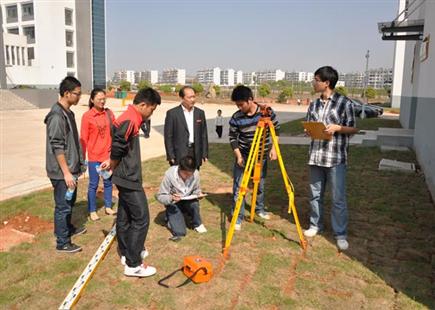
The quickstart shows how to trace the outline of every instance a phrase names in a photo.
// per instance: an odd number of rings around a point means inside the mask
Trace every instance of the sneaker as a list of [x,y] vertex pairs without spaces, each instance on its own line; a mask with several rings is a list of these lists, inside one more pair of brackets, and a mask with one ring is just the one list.
[[100,219],[96,212],[90,212],[90,218],[92,221],[96,221],[100,220]]
[[168,240],[172,241],[177,242],[182,240],[182,237],[180,236],[173,236],[168,239]]
[[111,208],[105,208],[105,214],[108,215],[115,215],[118,213],[116,212]]
[[304,231],[304,235],[307,237],[313,237],[318,234],[319,230],[316,228],[312,228],[313,227],[309,228],[310,229]]
[[270,215],[265,212],[261,212],[257,213],[258,216],[263,219],[268,220],[270,219]]
[[340,251],[344,251],[348,249],[349,245],[346,239],[338,239],[337,242],[337,246]]
[[70,253],[74,253],[82,251],[82,248],[79,246],[72,243],[68,243],[60,247],[58,246],[57,245],[56,250],[59,252]]
[[241,229],[241,223],[236,223],[235,226],[235,230],[237,231],[241,231],[242,227]]
[[86,227],[83,227],[79,228],[73,227],[71,230],[71,236],[75,236],[83,234],[85,234],[87,231]]
[[203,224],[199,225],[198,227],[194,228],[195,231],[199,233],[206,233],[207,231],[207,230]]
[[[146,250],[141,251],[141,258],[142,260],[148,256],[149,256],[149,252],[145,249]],[[125,256],[121,256],[121,264],[124,266],[126,266],[126,258]]]
[[154,275],[156,272],[156,268],[151,266],[146,266],[148,265],[141,264],[140,266],[136,267],[130,267],[126,265],[124,268],[124,275],[134,277],[148,277]]

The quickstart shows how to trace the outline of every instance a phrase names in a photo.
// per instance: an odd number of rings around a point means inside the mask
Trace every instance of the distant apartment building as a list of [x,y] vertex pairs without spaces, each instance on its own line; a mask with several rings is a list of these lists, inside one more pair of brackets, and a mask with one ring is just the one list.
[[239,70],[235,72],[235,78],[234,76],[235,84],[243,84],[243,71]]
[[233,69],[225,69],[220,71],[220,85],[225,86],[234,86],[235,84],[235,70]]
[[365,74],[361,72],[355,72],[351,73],[347,73],[340,75],[340,76],[345,83],[345,86],[348,88],[363,88],[364,86],[364,78]]
[[285,75],[285,80],[293,82],[311,82],[314,77],[314,73],[310,72],[296,72],[292,71],[294,72],[286,72]]
[[198,71],[197,72],[196,77],[199,83],[207,85],[212,83],[216,85],[221,85],[221,70],[218,66],[214,68],[203,69]]
[[158,83],[158,71],[156,70],[148,70],[144,71],[139,71],[135,72],[135,83],[137,84],[141,82],[142,81],[147,81],[151,83],[152,84],[154,84]]
[[283,80],[285,77],[285,72],[278,69],[279,70],[267,70],[256,72],[257,79],[257,83],[260,84],[264,82],[272,81],[276,81]]
[[114,77],[113,75],[112,82],[116,84],[117,84],[121,81],[127,81],[131,83],[131,84],[135,84],[136,82],[136,72],[132,70],[122,70],[114,72]]
[[373,69],[369,70],[368,75],[368,86],[376,89],[380,89],[386,87],[391,86],[393,77],[393,71],[394,70],[390,69],[378,68],[380,69]]
[[184,85],[186,82],[186,70],[184,69],[166,69],[162,71],[162,73],[160,83],[165,84],[177,84]]
[[256,80],[256,73],[254,72],[246,72],[244,73],[243,74],[243,82],[241,82],[245,85],[254,85]]
[[8,88],[17,85],[28,85],[40,88],[52,88],[57,87],[62,79],[67,75],[75,76],[81,81],[83,90],[89,90],[95,87],[106,87],[105,7],[105,0],[62,0],[52,1],[2,0],[1,5],[3,37],[0,56],[4,57],[6,69],[6,81]]

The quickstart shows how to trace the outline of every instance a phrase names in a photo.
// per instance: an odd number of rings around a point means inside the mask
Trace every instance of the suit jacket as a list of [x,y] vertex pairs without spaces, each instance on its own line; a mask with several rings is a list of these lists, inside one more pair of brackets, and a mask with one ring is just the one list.
[[[164,138],[167,160],[175,159],[175,164],[178,164],[179,160],[188,154],[189,132],[182,106],[180,105],[167,111],[164,128]],[[208,158],[208,139],[206,119],[204,111],[194,106],[194,117],[193,115],[194,123],[194,148],[196,165],[197,167],[201,166],[203,158]]]

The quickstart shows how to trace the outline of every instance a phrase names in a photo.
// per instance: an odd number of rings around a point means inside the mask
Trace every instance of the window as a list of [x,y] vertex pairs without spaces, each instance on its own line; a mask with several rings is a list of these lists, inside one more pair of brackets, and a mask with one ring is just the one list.
[[25,49],[23,46],[21,49],[22,64],[23,65],[25,65]]
[[22,4],[22,21],[34,20],[32,19],[34,19],[33,4],[34,3],[28,3],[26,4]]
[[66,30],[68,31],[65,32],[66,42],[66,46],[69,47],[73,47],[74,43],[73,45],[73,33],[74,32]]
[[10,63],[9,47],[8,45],[5,45],[6,51],[6,64],[9,65]]
[[28,59],[28,63],[30,67],[31,64],[31,60],[34,60],[35,58],[34,51],[34,47],[28,47],[27,49]]
[[74,53],[72,52],[67,52],[66,54],[67,68],[73,68],[74,66]]
[[26,37],[27,35],[27,43],[30,44],[31,44],[35,43],[35,27],[33,26],[29,26],[27,27],[23,27],[23,33]]
[[16,64],[15,61],[15,46],[11,46],[11,55],[12,63],[10,64],[14,65]]
[[75,77],[75,72],[67,72],[67,76],[70,76]]
[[18,20],[17,5],[6,6],[7,23],[11,23],[19,21]]
[[10,28],[6,31],[11,34],[17,34],[18,36],[19,32],[19,29],[17,28]]
[[73,11],[70,9],[65,8],[65,25],[72,26],[73,24]]

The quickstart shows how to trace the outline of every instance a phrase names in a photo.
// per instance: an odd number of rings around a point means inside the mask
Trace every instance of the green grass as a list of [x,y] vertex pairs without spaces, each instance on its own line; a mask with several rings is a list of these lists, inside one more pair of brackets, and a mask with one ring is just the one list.
[[[151,255],[145,261],[156,266],[159,274],[151,279],[131,279],[123,276],[115,243],[93,277],[78,303],[78,308],[130,308],[181,309],[186,307],[207,309],[340,308],[395,308],[399,309],[434,308],[431,256],[433,249],[428,241],[433,239],[434,233],[429,219],[434,218],[434,207],[422,176],[378,171],[377,166],[381,158],[416,162],[413,152],[381,152],[376,148],[351,147],[347,179],[347,187],[349,210],[349,236],[350,248],[346,254],[338,255],[330,228],[330,195],[328,191],[325,200],[325,233],[310,240],[307,253],[302,255],[293,218],[287,214],[287,201],[277,163],[270,163],[266,183],[266,204],[273,217],[268,221],[244,222],[242,231],[235,234],[230,251],[231,257],[220,271],[221,250],[228,226],[227,217],[231,204],[232,167],[233,159],[228,145],[214,144],[210,146],[210,162],[201,168],[202,189],[210,195],[201,202],[201,216],[208,230],[207,234],[199,235],[189,230],[187,236],[179,244],[167,241],[170,234],[162,224],[164,208],[153,197],[168,166],[163,156],[143,162],[143,174],[149,202],[151,224],[146,243]],[[54,252],[54,239],[51,231],[38,235],[34,243],[20,245],[7,252],[0,253],[0,308],[55,308],[59,305],[104,238],[104,232],[110,229],[114,219],[103,215],[100,222],[86,222],[86,184],[80,184],[78,202],[72,219],[77,223],[85,223],[89,233],[74,238],[74,242],[83,246],[83,252],[73,255],[64,255]],[[198,285],[190,284],[180,289],[166,289],[157,285],[157,280],[180,267],[183,256],[198,254],[212,261],[216,273],[211,282]],[[296,190],[296,203],[301,224],[305,228],[309,219],[308,196],[307,146],[282,146],[285,165]],[[53,204],[51,191],[42,191],[23,197],[0,202],[0,212],[2,221],[24,212],[52,221]],[[169,283],[174,285],[183,281],[184,277],[179,273]]]
[[[377,130],[382,127],[393,128],[401,128],[401,124],[400,124],[399,120],[394,119],[374,118],[367,118],[363,119],[357,118],[357,128],[360,130]],[[304,118],[299,119],[288,122],[281,124],[280,135],[287,136],[295,136],[302,135],[304,132],[301,122]]]

